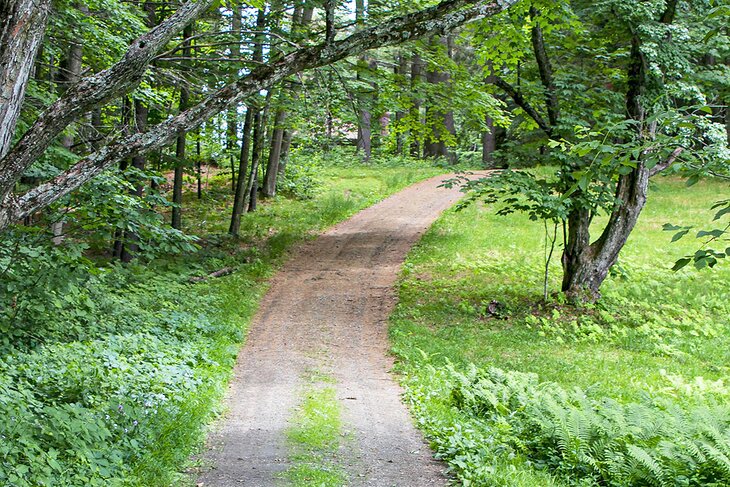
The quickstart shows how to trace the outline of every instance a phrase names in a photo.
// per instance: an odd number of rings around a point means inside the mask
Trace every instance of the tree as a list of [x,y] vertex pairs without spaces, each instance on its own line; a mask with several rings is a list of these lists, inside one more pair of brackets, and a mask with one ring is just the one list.
[[[499,76],[493,80],[542,134],[539,144],[548,144],[555,150],[546,157],[559,165],[559,170],[549,179],[508,173],[480,185],[474,198],[485,197],[490,201],[504,200],[508,205],[503,211],[528,211],[532,217],[549,219],[562,224],[564,237],[562,290],[572,299],[593,301],[600,296],[600,288],[632,231],[646,202],[649,178],[679,163],[690,164],[704,153],[709,159],[722,153],[720,140],[713,136],[711,114],[703,112],[705,96],[689,98],[677,75],[679,70],[684,70],[684,77],[696,82],[693,56],[687,45],[675,38],[677,32],[689,33],[688,22],[704,7],[681,9],[678,2],[643,2],[639,10],[633,2],[614,0],[599,7],[580,1],[556,5],[535,4],[522,13],[532,25],[529,42],[517,41],[529,47],[534,71],[518,73],[518,82],[524,83],[526,73],[536,82],[521,89]],[[609,217],[595,241],[591,237],[591,225],[602,210]],[[584,52],[591,59],[601,52],[609,61],[600,67],[582,58]],[[556,73],[550,55],[559,56],[566,73]],[[498,54],[489,57],[493,61],[508,65]],[[540,100],[543,110],[538,110],[532,100]],[[615,21],[605,22],[610,10]]]

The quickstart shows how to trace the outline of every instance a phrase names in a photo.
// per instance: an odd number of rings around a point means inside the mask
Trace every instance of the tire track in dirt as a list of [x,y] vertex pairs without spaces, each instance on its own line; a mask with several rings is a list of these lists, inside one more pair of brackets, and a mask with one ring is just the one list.
[[406,407],[400,401],[401,390],[388,372],[394,361],[388,354],[387,320],[396,300],[394,285],[401,265],[411,247],[440,214],[461,198],[458,189],[437,188],[447,176],[438,176],[414,185],[361,212],[294,250],[288,261],[272,280],[271,285],[252,324],[246,344],[239,355],[227,399],[229,411],[217,431],[211,434],[207,456],[214,466],[199,478],[198,485],[222,487],[237,486],[261,487],[279,484],[275,476],[289,468],[286,431],[308,374],[317,369],[336,377],[337,396],[342,405],[344,427],[353,437],[343,445],[348,449],[339,456],[350,479],[349,486],[407,487],[446,486],[442,465],[432,459],[430,450],[413,424]]

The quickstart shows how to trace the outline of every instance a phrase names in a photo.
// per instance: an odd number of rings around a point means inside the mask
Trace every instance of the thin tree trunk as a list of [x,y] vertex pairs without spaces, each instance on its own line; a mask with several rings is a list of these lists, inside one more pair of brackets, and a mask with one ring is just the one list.
[[292,141],[293,134],[290,130],[286,130],[283,137],[280,162],[279,167],[279,176],[281,177],[286,174],[286,166],[288,162],[290,149]]
[[[439,107],[435,108],[430,106],[427,109],[427,119],[431,127],[431,132],[427,137],[424,146],[424,156],[429,157],[443,157],[452,162],[455,162],[455,155],[448,148],[446,142],[446,138],[455,136],[455,124],[453,111],[444,109]],[[431,84],[440,84],[444,85],[444,90],[450,82],[451,77],[447,72],[441,71],[433,65],[426,73],[426,81]],[[443,36],[434,38],[433,45],[441,44],[445,46],[449,57],[452,55],[451,48],[452,41],[449,37]]]
[[[238,105],[234,104],[228,111],[227,116],[226,147],[226,151],[231,171],[231,190],[235,195],[236,187],[236,180],[235,155],[238,142]],[[241,18],[242,12],[240,5],[236,4],[232,8],[233,13],[231,27],[232,31],[237,38],[235,43],[231,44],[230,49],[231,54],[240,58],[242,53],[239,36],[242,26]]]
[[[175,165],[174,169],[172,210],[171,223],[172,228],[181,229],[182,225],[183,185],[185,160],[186,138],[187,131],[181,130],[177,133],[176,142]],[[183,81],[180,86],[179,112],[184,112],[188,108],[190,95],[188,85]],[[187,58],[191,56],[191,42],[187,40],[183,43],[182,55]],[[193,36],[194,30],[192,24],[184,28],[183,35],[184,39],[188,39]],[[198,176],[198,185],[200,188],[200,173]]]
[[240,229],[240,224],[244,206],[247,201],[246,194],[247,189],[245,176],[248,171],[248,165],[251,141],[252,126],[254,122],[253,108],[249,106],[247,109],[244,123],[242,145],[239,160],[239,175],[235,195],[231,221],[229,227],[229,235],[238,236]]
[[248,212],[253,212],[257,210],[258,197],[258,182],[260,161],[263,157],[263,150],[266,139],[266,130],[271,97],[271,89],[267,94],[264,104],[263,110],[258,113],[259,121],[254,116],[254,131],[252,151],[253,150],[251,169],[249,199]]
[[[554,83],[552,66],[545,47],[543,32],[539,24],[535,20],[535,24],[531,32],[531,38],[536,61],[537,61],[538,69],[545,92],[545,103],[550,124],[554,129],[558,124],[560,116],[560,111],[556,87]],[[530,14],[533,20],[540,16],[539,11],[534,7],[530,7]]]
[[264,197],[273,197],[276,193],[276,184],[279,171],[279,166],[281,158],[281,153],[284,134],[284,126],[287,116],[287,111],[278,108],[274,122],[274,127],[271,139],[271,144],[262,193]]
[[197,184],[197,199],[200,200],[202,199],[202,163],[201,148],[200,131],[198,128],[196,136],[196,162]]
[[493,119],[486,115],[485,122],[487,130],[482,133],[482,163],[485,168],[490,168],[493,164],[493,154],[496,149],[496,130]]
[[[411,62],[411,89],[414,94],[412,102],[412,110],[411,115],[412,121],[420,126],[422,124],[421,109],[422,101],[417,94],[419,91],[419,85],[423,80],[424,63],[419,54],[414,53]],[[420,158],[422,150],[420,136],[419,134],[412,134],[412,137],[410,150],[411,156]]]
[[[399,155],[405,155],[405,149],[406,135],[402,128],[403,121],[406,117],[406,113],[402,109],[397,111],[396,110],[395,118],[397,134],[396,137],[396,153]],[[408,63],[408,59],[402,51],[397,54],[396,62],[395,73],[402,88],[405,91],[407,85]]]

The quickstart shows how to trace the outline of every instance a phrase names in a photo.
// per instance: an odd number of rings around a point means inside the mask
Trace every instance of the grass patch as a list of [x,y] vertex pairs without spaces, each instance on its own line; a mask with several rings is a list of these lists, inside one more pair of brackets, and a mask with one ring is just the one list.
[[[346,471],[337,465],[337,453],[342,437],[341,406],[336,397],[336,390],[333,386],[313,387],[308,390],[292,421],[292,425],[287,433],[292,452],[290,458],[294,465],[281,475],[289,484],[296,487],[303,486],[338,487],[347,484]],[[324,383],[331,383],[332,379],[328,377]]]
[[[730,302],[726,299],[730,268],[722,262],[713,270],[701,273],[688,269],[673,274],[669,269],[677,258],[694,252],[700,244],[689,237],[670,245],[671,235],[661,229],[664,222],[710,228],[711,204],[728,188],[722,183],[707,181],[688,189],[681,180],[664,178],[653,184],[648,204],[621,257],[618,271],[605,282],[601,302],[576,311],[561,304],[559,298],[546,305],[540,303],[545,239],[543,226],[520,215],[497,217],[491,207],[473,206],[461,212],[448,212],[432,227],[408,258],[400,285],[400,302],[391,319],[391,335],[411,402],[420,422],[463,481],[481,485],[593,485],[600,482],[584,472],[556,471],[537,461],[528,449],[511,448],[508,441],[501,442],[495,428],[519,428],[507,417],[486,428],[484,410],[476,415],[458,408],[452,396],[460,376],[474,364],[485,374],[490,370],[538,375],[536,389],[555,387],[568,391],[576,387],[593,400],[611,400],[627,407],[631,404],[659,404],[689,412],[730,400],[730,322]],[[559,290],[560,262],[552,262],[551,290]],[[677,485],[709,485],[706,480],[687,477],[687,483],[676,475]],[[641,479],[619,485],[651,485]],[[720,432],[728,436],[728,424],[720,423]],[[565,449],[556,448],[557,455],[565,459]]]

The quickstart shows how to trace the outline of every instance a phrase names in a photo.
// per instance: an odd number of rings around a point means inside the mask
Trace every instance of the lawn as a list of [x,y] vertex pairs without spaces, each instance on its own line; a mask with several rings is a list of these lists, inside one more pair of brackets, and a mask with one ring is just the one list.
[[[450,211],[437,222],[408,257],[400,285],[400,302],[390,322],[393,345],[414,412],[441,457],[448,461],[454,473],[467,485],[702,485],[726,485],[730,480],[730,426],[727,404],[730,394],[730,302],[727,287],[730,277],[730,262],[722,262],[713,270],[697,271],[689,267],[675,273],[670,270],[675,260],[698,249],[702,244],[691,236],[670,244],[672,234],[661,230],[665,223],[712,228],[710,206],[727,192],[727,183],[704,181],[688,189],[682,180],[663,178],[653,184],[647,206],[597,304],[575,309],[565,304],[558,293],[560,276],[559,255],[551,262],[550,299],[542,303],[543,270],[545,261],[545,227],[521,215],[495,216],[495,208],[475,204],[460,212]],[[657,432],[631,430],[630,410],[643,410],[641,423],[649,424],[673,410],[687,424]],[[695,431],[699,411],[709,411],[719,437],[705,441],[709,433]],[[682,448],[700,448],[692,459],[679,460]],[[699,458],[713,456],[702,448],[717,449],[718,461]],[[563,438],[555,434],[562,427],[573,432]],[[554,403],[559,405],[547,411],[537,403]],[[673,446],[666,442],[668,434],[678,438]],[[626,439],[633,434],[638,444]]]

